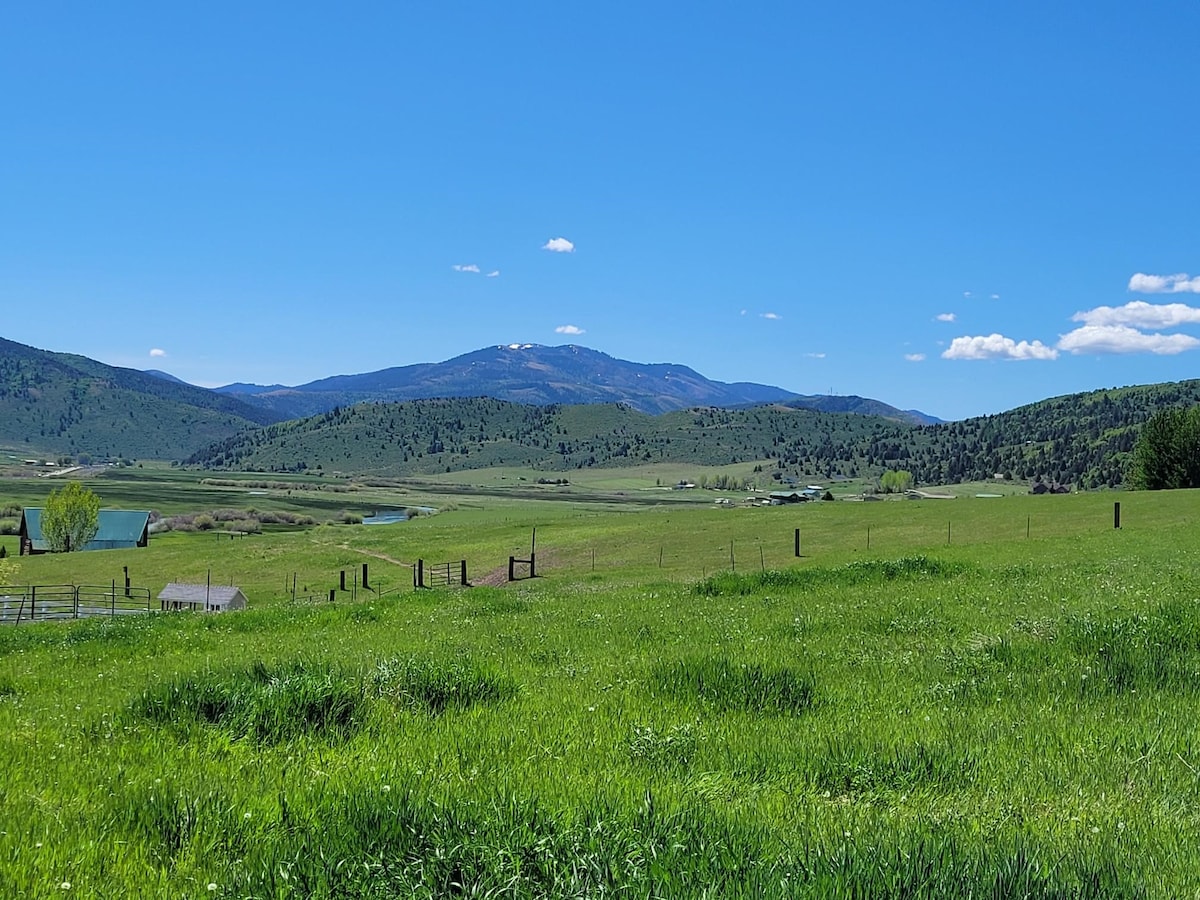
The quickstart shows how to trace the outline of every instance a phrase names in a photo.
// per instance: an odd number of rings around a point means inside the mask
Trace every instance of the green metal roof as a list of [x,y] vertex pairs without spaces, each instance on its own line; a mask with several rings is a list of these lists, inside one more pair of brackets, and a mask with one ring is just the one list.
[[[82,550],[115,549],[137,546],[148,524],[149,511],[102,509],[99,513],[99,528],[93,540],[83,547]],[[26,507],[22,513],[22,519],[27,533],[35,550],[44,551],[48,549],[41,527],[42,508]]]

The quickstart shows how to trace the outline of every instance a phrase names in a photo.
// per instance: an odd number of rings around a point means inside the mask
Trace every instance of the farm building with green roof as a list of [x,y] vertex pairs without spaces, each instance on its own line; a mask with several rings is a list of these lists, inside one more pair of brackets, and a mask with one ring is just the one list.
[[[99,513],[99,526],[95,537],[81,550],[128,549],[148,546],[149,511],[101,509]],[[26,507],[22,512],[19,528],[19,555],[30,555],[48,552],[49,548],[42,532],[41,524],[42,508]]]

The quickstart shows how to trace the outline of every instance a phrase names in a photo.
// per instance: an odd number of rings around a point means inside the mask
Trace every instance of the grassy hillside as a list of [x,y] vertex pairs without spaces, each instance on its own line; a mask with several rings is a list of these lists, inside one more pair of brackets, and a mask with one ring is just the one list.
[[134,458],[180,458],[213,441],[247,428],[279,420],[276,415],[233,398],[138,371],[107,366],[84,357],[46,352],[0,338],[0,443],[34,454]]
[[[1200,651],[1192,550],[1200,536],[1191,492],[1125,495],[1125,527],[1111,529],[1111,503],[1099,495],[930,503],[829,504],[761,510],[659,510],[579,515],[569,507],[462,511],[392,527],[329,527],[221,541],[202,535],[172,535],[135,550],[20,559],[23,581],[105,584],[128,563],[138,585],[181,579],[242,583],[252,609],[222,616],[182,614],[0,629],[0,763],[7,775],[0,813],[0,894],[5,896],[428,897],[446,896],[897,897],[1175,898],[1200,892],[1192,834],[1199,762],[1192,725]],[[504,587],[413,591],[405,561],[467,558],[475,572],[525,546],[536,523],[545,577]],[[365,560],[385,592],[338,592],[336,602],[291,602],[288,575],[321,590]],[[812,538],[801,560],[790,556],[793,526]],[[947,547],[944,518],[953,514],[955,533]]]

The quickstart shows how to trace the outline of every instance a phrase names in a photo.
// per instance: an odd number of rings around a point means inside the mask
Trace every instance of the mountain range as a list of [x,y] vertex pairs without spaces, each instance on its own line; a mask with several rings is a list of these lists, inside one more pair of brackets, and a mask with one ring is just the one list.
[[504,464],[557,470],[661,461],[705,465],[754,461],[767,478],[874,475],[886,468],[906,468],[922,483],[949,483],[997,477],[1051,480],[1085,487],[1118,486],[1142,423],[1160,408],[1200,404],[1200,381],[1117,388],[1054,398],[992,416],[945,423],[868,398],[797,395],[770,385],[714,382],[683,365],[629,363],[583,347],[522,344],[488,347],[447,361],[327,378],[296,387],[236,384],[215,391],[183,383],[169,374],[112,367],[78,355],[48,352],[0,338],[0,444],[14,456],[186,459],[193,465],[266,471],[312,470],[403,475]]
[[289,419],[307,416],[358,403],[483,396],[531,405],[621,403],[645,413],[656,414],[698,406],[735,407],[781,402],[800,408],[878,415],[915,424],[928,424],[939,420],[916,411],[904,411],[879,401],[856,397],[802,396],[775,386],[747,382],[725,383],[708,379],[685,365],[631,363],[579,345],[506,344],[483,348],[445,361],[390,368],[363,374],[332,376],[297,386],[233,384],[214,389]]

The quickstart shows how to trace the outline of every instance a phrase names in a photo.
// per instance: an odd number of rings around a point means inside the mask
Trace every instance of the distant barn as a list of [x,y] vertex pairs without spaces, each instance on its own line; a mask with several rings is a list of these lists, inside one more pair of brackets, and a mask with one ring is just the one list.
[[[129,549],[148,546],[149,511],[101,509],[99,513],[98,529],[94,538],[79,550]],[[41,524],[42,508],[25,507],[22,512],[19,528],[19,555],[41,554],[49,551],[49,546],[43,535]]]
[[173,582],[166,585],[158,596],[162,610],[167,611],[185,610],[189,611],[220,612],[245,609],[247,601],[243,592],[235,586],[177,583]]

